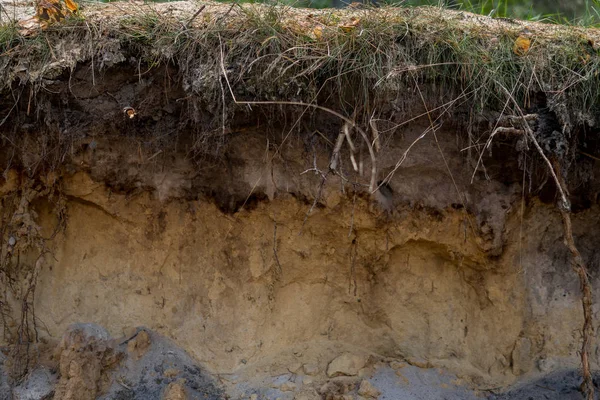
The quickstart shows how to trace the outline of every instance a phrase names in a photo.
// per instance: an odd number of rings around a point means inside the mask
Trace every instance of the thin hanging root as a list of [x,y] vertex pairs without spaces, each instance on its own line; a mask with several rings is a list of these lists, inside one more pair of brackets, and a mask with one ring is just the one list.
[[381,148],[380,140],[379,135],[379,131],[374,120],[373,115],[369,121],[369,123],[373,138],[373,145],[376,152],[380,152]]
[[[582,302],[584,317],[584,322],[582,332],[582,342],[580,355],[582,364],[582,375],[583,381],[580,388],[586,400],[594,400],[594,387],[593,380],[590,369],[589,356],[593,334],[592,306],[593,302],[592,295],[592,289],[586,265],[575,243],[572,231],[572,224],[569,210],[563,207],[559,207],[562,215],[565,241],[567,247],[572,255],[571,264],[579,279],[582,295]],[[555,166],[558,182],[562,186],[564,191],[566,191],[566,186],[560,168],[555,161]]]
[[342,129],[347,141],[350,148],[350,156],[351,162],[353,166],[354,171],[359,172],[358,165],[354,156],[355,151],[356,153],[356,148],[353,143],[350,135],[350,131],[351,125],[347,122],[345,122]]
[[590,371],[589,356],[591,341],[593,337],[592,300],[592,291],[585,262],[575,244],[572,232],[572,225],[570,216],[571,208],[566,184],[559,163],[554,159],[552,163],[544,153],[528,123],[531,118],[530,115],[525,115],[517,102],[509,91],[501,84],[499,84],[513,103],[518,114],[522,122],[522,128],[526,135],[532,142],[540,155],[548,167],[550,173],[555,183],[560,196],[560,203],[558,207],[562,215],[565,239],[565,243],[572,256],[572,267],[578,276],[582,293],[582,304],[584,316],[584,323],[582,331],[582,344],[580,353],[582,365],[582,375],[583,381],[580,388],[586,400],[594,400],[594,386],[592,376]]
[[332,170],[336,170],[337,168],[338,163],[339,159],[339,153],[344,141],[345,137],[345,136],[343,132],[338,135],[338,136],[332,155],[329,167]]
[[582,373],[583,381],[580,388],[586,399],[587,400],[594,400],[594,388],[592,376],[590,370],[589,357],[591,342],[593,335],[592,310],[592,295],[591,284],[589,280],[587,269],[582,257],[575,245],[572,233],[570,214],[566,211],[561,209],[563,220],[565,236],[565,242],[572,256],[572,267],[579,277],[580,285],[582,293],[582,303],[584,315],[584,322],[582,332],[582,344],[581,349]]
[[359,170],[359,168],[353,153],[350,153],[350,156],[351,162],[353,166],[354,171],[358,172]]
[[343,132],[346,137],[349,146],[352,153],[356,153],[356,149],[353,143],[350,135],[350,131],[351,125],[347,122],[345,122],[343,126]]
[[368,149],[371,160],[371,174],[369,188],[370,193],[374,193],[377,187],[376,185],[377,169],[377,159],[373,148],[366,132],[357,125],[356,122],[333,110],[325,107],[314,104],[294,101],[238,101],[229,82],[224,65],[224,55],[220,35],[219,37],[221,56],[221,71],[233,100],[235,104],[258,105],[281,105],[300,106],[324,111],[339,118],[350,126],[356,129],[362,137]]

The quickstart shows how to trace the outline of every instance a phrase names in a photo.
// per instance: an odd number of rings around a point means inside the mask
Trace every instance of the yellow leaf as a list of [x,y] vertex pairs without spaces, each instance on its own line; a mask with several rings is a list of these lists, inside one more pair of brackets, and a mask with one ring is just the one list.
[[313,29],[313,33],[317,40],[321,40],[323,35],[323,28],[320,26],[318,26]]
[[529,50],[531,45],[531,41],[527,37],[521,36],[519,36],[515,41],[513,47],[513,51],[516,55],[520,56],[524,56]]

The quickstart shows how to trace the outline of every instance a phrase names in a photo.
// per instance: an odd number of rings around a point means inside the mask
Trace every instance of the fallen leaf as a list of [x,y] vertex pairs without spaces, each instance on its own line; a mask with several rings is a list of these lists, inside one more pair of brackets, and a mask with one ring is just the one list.
[[64,0],[66,7],[70,12],[71,13],[76,13],[78,10],[78,5],[75,1],[71,0]]
[[524,56],[529,50],[531,45],[531,41],[527,37],[521,36],[519,36],[515,41],[513,47],[513,51],[516,55],[520,56]]
[[62,9],[62,6],[59,0],[41,0],[37,3],[36,10],[36,15],[42,25],[43,29],[45,27],[44,25],[62,20],[65,16]]
[[353,17],[349,20],[351,21],[347,24],[339,25],[339,28],[343,31],[347,33],[351,32],[353,30],[359,25],[360,21],[360,19],[355,17]]
[[39,20],[35,17],[31,17],[23,20],[18,21],[18,30],[21,35],[25,36],[29,36],[36,32],[40,29],[40,24]]
[[313,29],[313,33],[315,37],[317,40],[321,40],[323,35],[323,28],[320,26],[318,26]]

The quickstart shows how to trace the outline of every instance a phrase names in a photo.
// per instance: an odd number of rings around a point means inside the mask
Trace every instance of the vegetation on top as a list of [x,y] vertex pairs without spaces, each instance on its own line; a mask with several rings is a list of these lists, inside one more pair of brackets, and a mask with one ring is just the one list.
[[100,70],[125,62],[146,70],[162,65],[172,65],[178,68],[183,87],[214,115],[217,127],[231,119],[235,101],[291,101],[326,105],[347,116],[381,114],[402,110],[406,116],[412,108],[424,107],[442,114],[459,106],[473,114],[488,111],[516,114],[515,108],[547,107],[559,116],[563,134],[577,125],[593,126],[600,111],[599,42],[600,36],[596,30],[490,18],[432,7],[413,8],[393,7],[341,10],[310,10],[279,6],[185,2],[168,4],[138,5],[129,3],[89,6],[77,17],[55,24],[36,34],[23,36],[14,22],[0,26],[0,88],[5,90],[15,85],[32,84],[36,91],[65,71],[73,70],[79,63],[92,63],[92,69]]

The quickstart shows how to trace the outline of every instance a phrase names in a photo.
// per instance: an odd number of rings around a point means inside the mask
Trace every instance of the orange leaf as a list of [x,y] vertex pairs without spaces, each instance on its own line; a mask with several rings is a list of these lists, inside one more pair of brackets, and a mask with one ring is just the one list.
[[524,56],[529,50],[531,45],[531,41],[527,37],[521,36],[519,36],[515,41],[513,47],[513,51],[516,55],[520,56]]
[[36,8],[36,15],[39,19],[43,28],[46,28],[47,23],[56,22],[60,21],[64,17],[62,9],[61,3],[56,0],[40,0]]
[[73,0],[64,0],[66,6],[68,10],[72,13],[74,13],[78,11],[78,4]]

